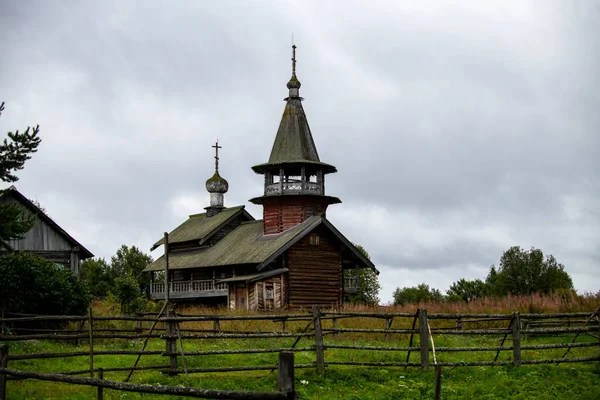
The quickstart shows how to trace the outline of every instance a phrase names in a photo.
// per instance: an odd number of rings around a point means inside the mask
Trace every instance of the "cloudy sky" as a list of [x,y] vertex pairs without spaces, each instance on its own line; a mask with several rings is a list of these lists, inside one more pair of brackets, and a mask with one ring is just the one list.
[[512,245],[541,248],[565,265],[579,293],[600,291],[600,1],[372,1],[366,2],[342,1],[82,1],[4,0],[0,2],[1,51],[0,100],[7,104],[0,122],[0,133],[40,123],[43,141],[37,154],[27,164],[15,186],[25,195],[39,201],[59,224],[99,257],[110,257],[121,244],[135,245],[147,251],[157,238],[209,204],[204,182],[213,173],[212,144],[218,138],[222,146],[221,173],[230,183],[225,205],[244,205],[258,219],[262,210],[246,201],[262,193],[262,180],[249,167],[267,161],[284,106],[290,72],[291,35],[295,37],[301,93],[321,160],[337,166],[339,173],[327,176],[327,191],[344,202],[329,209],[328,217],[349,239],[366,247],[381,272],[382,302],[390,302],[394,288],[426,283],[442,290],[461,277],[484,279],[491,265]]

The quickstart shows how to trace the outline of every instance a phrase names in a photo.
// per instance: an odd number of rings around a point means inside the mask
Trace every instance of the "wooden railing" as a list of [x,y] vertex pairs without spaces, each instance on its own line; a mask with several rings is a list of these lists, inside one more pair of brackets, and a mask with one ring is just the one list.
[[[176,297],[183,294],[204,293],[211,292],[217,295],[222,295],[226,293],[228,287],[226,283],[216,283],[215,280],[192,280],[190,281],[178,281],[170,282],[170,293]],[[154,298],[164,296],[165,288],[165,283],[151,283],[150,288],[150,295]]]
[[344,277],[344,284],[343,288],[346,293],[354,294],[358,292],[358,277]]
[[320,195],[324,194],[322,184],[314,182],[279,182],[275,183],[266,185],[265,190],[265,195],[293,194],[315,194]]

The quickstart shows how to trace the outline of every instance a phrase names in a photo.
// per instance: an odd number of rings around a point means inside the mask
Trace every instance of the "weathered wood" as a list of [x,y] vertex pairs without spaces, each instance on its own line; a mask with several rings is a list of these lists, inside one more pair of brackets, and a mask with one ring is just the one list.
[[[99,400],[103,400],[103,386],[98,386],[97,389],[97,399]],[[103,380],[104,378],[104,372],[103,368],[98,368],[98,378],[99,380]]]
[[[149,331],[149,336],[153,330],[158,323],[160,317],[165,310],[167,306],[167,305],[166,301],[165,303],[158,314]],[[143,344],[141,352],[138,355],[135,362],[133,367],[135,368],[137,365],[146,347],[150,337],[146,337]],[[126,377],[125,382],[126,382],[130,379],[134,369],[130,369],[128,376]]]
[[280,352],[278,359],[278,391],[285,393],[292,393],[295,391],[294,382],[294,352]]
[[521,359],[520,336],[521,327],[520,320],[520,316],[518,312],[514,312],[513,315],[512,333],[513,345],[513,361],[514,365],[520,365],[522,360]]
[[[413,346],[414,331],[416,324],[417,321],[420,313],[420,309],[417,309],[416,314],[415,312],[414,318],[412,323],[411,332],[412,330],[409,342],[409,348]],[[407,353],[406,362],[407,363],[409,362],[411,350],[409,349]]]
[[88,318],[89,340],[89,355],[90,373],[90,377],[93,378],[94,376],[94,360],[93,337],[94,337],[93,330],[93,312],[91,306],[88,310],[88,314],[89,320]]
[[419,318],[419,326],[420,344],[421,366],[424,371],[428,370],[430,364],[429,361],[428,334],[428,330],[427,309],[420,309]]
[[428,321],[427,322],[428,335],[429,337],[431,342],[431,346],[434,363],[435,364],[437,364],[436,351],[434,343],[433,334],[432,336],[430,325]]
[[164,295],[165,303],[167,307],[167,316],[169,316],[169,305],[170,297],[169,299],[170,293],[169,270],[169,237],[167,232],[164,232],[164,263],[165,261],[164,274],[165,286]]
[[389,332],[386,333],[386,340],[390,340],[390,334],[391,326],[393,322],[393,317],[390,317],[385,319],[385,330]]
[[258,400],[277,399],[287,399],[287,394],[279,392],[226,391],[220,390],[211,390],[177,386],[138,384],[127,383],[91,378],[77,377],[58,374],[48,374],[25,371],[20,371],[8,369],[1,369],[0,373],[5,373],[12,376],[41,380],[61,382],[79,385],[90,386],[99,386],[116,390],[140,393],[145,393],[160,394],[210,399],[254,399]]
[[312,310],[314,318],[315,347],[317,367],[318,374],[324,375],[325,366],[324,361],[324,347],[322,331],[319,308],[317,306],[313,306]]
[[[0,341],[20,341],[37,339],[39,340],[43,339],[54,340],[66,340],[68,341],[74,339],[89,339],[89,335],[87,332],[86,334],[64,335],[41,334],[37,335],[29,335],[7,336],[0,336]],[[147,334],[139,335],[133,334],[129,335],[113,334],[115,335],[107,334],[101,334],[93,336],[97,339],[129,339],[152,338],[159,338],[163,336],[159,334]]]
[[[314,352],[316,348],[312,347],[306,347],[302,348],[288,348],[266,349],[250,349],[228,350],[212,350],[200,351],[188,352],[184,354],[189,357],[194,356],[211,355],[234,354],[257,354],[278,353],[283,351],[290,352]],[[172,354],[162,353],[162,355],[167,356]]]
[[289,293],[289,307],[293,309],[302,308],[309,308],[315,305],[326,308],[339,308],[340,304],[342,280],[342,269],[341,265],[342,257],[341,250],[330,232],[318,228],[312,232],[319,235],[319,245],[311,245],[309,235],[301,239],[287,251],[287,260],[289,269],[287,282]]
[[436,363],[435,368],[435,392],[434,396],[435,400],[440,400],[441,398],[441,380],[442,376],[441,374],[442,366]]
[[175,325],[177,334],[179,341],[180,352],[182,360],[182,363],[184,371],[186,378],[190,376],[188,376],[187,364],[184,351],[182,337],[181,339],[181,334],[179,329],[179,325],[178,323]]
[[[263,333],[256,333],[234,334],[212,334],[184,335],[180,336],[184,339],[215,339],[238,338],[247,338],[245,339],[257,338],[300,337],[304,337],[315,336],[311,333],[291,333],[269,332]],[[175,335],[161,335],[161,338],[167,338],[174,339],[178,337]]]
[[383,329],[377,329],[355,328],[338,328],[334,329],[330,328],[324,328],[322,332],[343,333],[362,333],[385,334],[386,336],[389,334],[397,334],[418,333],[420,330],[410,329],[389,329],[391,330]]
[[[0,344],[0,370],[8,368],[8,345],[4,344]],[[6,387],[6,375],[0,371],[0,400],[6,400],[7,396]]]
[[[177,323],[173,321],[166,321],[166,335],[162,335],[165,340],[165,352],[171,354],[175,353],[177,351],[176,340],[177,342],[176,329]],[[174,355],[169,356],[170,370],[173,371],[177,371],[177,357],[178,356]],[[170,307],[165,301],[166,309],[165,308],[167,317],[169,317],[171,312]],[[181,338],[181,334],[179,337]]]

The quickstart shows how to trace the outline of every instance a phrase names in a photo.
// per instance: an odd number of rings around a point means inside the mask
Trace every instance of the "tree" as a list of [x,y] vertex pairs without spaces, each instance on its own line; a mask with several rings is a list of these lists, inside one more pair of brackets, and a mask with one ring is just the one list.
[[572,279],[561,264],[551,255],[544,257],[543,251],[532,247],[528,252],[517,246],[513,246],[504,252],[501,258],[499,267],[492,266],[486,280],[486,284],[490,294],[500,296],[509,294],[514,295],[523,295],[535,292],[548,293],[560,289],[573,290]]
[[473,300],[478,298],[483,297],[484,293],[485,284],[482,280],[478,279],[470,281],[463,278],[452,284],[447,292],[447,300],[452,301],[461,300],[467,302],[467,303]]
[[430,289],[428,285],[423,283],[415,287],[396,288],[393,294],[394,301],[394,305],[417,304],[421,302],[434,301],[442,301],[444,298],[440,290],[433,288]]
[[69,269],[61,268],[56,264],[43,258],[28,252],[10,252],[0,258],[0,301],[3,307],[13,312],[44,314],[80,315],[85,313],[90,301],[90,297],[84,284]]
[[148,295],[150,280],[150,275],[142,272],[153,260],[151,256],[144,253],[135,246],[129,247],[125,245],[122,245],[111,259],[111,272],[113,277],[131,277],[137,282],[140,293]]
[[[372,268],[361,268],[359,269],[345,270],[345,277],[356,277],[358,281],[358,289],[357,294],[350,297],[349,302],[360,304],[375,305],[379,304],[379,293],[381,286],[379,283],[377,274]],[[358,251],[370,260],[370,254],[360,245],[355,245]]]
[[102,296],[107,296],[113,284],[114,277],[111,270],[110,266],[104,258],[90,258],[92,259],[87,259],[82,262],[79,271],[79,276],[82,281],[85,282],[87,288],[91,295],[95,297]]
[[121,313],[129,314],[137,311],[143,306],[145,299],[141,294],[138,286],[138,282],[130,275],[116,277],[114,281],[114,286],[112,293],[117,299],[121,307]]
[[[4,140],[0,145],[0,181],[12,183],[18,180],[15,172],[23,169],[25,162],[30,159],[32,154],[36,152],[41,140],[38,135],[39,131],[39,125],[32,129],[29,127],[21,134],[18,130],[14,132],[9,132]],[[35,221],[35,217],[29,213],[19,204],[10,203],[0,205],[0,246],[8,250],[12,250],[7,241],[14,239],[20,239],[27,232],[31,229]],[[0,116],[4,110],[4,101],[0,105]]]

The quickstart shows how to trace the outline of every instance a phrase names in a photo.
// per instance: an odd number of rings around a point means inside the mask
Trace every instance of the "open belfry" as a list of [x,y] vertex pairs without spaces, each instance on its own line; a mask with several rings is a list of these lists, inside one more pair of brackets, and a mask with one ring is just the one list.
[[[229,308],[254,310],[292,308],[306,308],[314,306],[341,308],[345,298],[359,290],[356,277],[344,277],[344,270],[375,267],[325,216],[329,205],[342,202],[337,198],[325,194],[325,175],[337,172],[335,167],[320,160],[299,93],[301,84],[296,75],[296,46],[292,46],[292,75],[287,85],[289,92],[268,162],[252,167],[253,171],[264,176],[264,190],[262,195],[249,201],[263,206],[263,220],[256,220],[246,211],[244,206],[225,207],[223,198],[230,185],[219,173],[219,143],[215,143],[215,173],[206,181],[206,188],[210,195],[210,204],[204,213],[190,215],[188,219],[168,234],[169,296],[171,300],[212,305],[227,304]],[[158,300],[165,298],[165,283],[157,280],[151,284],[151,297]],[[153,273],[165,270],[165,260],[163,255],[144,270]],[[162,239],[154,244],[152,251],[165,243]]]

